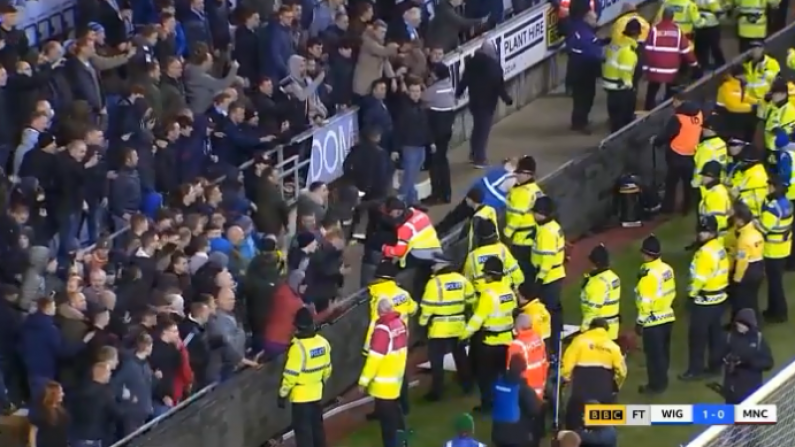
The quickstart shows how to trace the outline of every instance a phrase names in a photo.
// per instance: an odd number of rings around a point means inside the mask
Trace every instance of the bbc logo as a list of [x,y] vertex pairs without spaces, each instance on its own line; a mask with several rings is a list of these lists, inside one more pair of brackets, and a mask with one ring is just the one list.
[[626,421],[626,408],[622,405],[586,405],[585,412],[585,426],[606,426],[623,425]]

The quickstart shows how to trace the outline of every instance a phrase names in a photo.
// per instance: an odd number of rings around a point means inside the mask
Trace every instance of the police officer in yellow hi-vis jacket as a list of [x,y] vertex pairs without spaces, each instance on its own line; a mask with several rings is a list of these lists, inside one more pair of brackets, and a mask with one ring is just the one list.
[[791,202],[787,199],[784,186],[778,179],[773,179],[769,182],[768,197],[762,208],[762,212],[758,222],[758,227],[764,236],[764,259],[768,293],[767,308],[763,313],[764,320],[770,323],[779,323],[787,321],[788,315],[788,309],[783,282],[783,276],[787,259],[791,252],[791,245],[793,218],[793,210]]
[[419,324],[427,327],[428,343],[428,356],[431,367],[431,391],[424,397],[428,401],[438,401],[442,397],[444,374],[444,356],[452,352],[459,380],[465,393],[470,391],[472,386],[468,371],[466,351],[459,338],[465,331],[467,306],[473,304],[475,299],[475,290],[471,282],[453,268],[448,260],[438,257],[432,269],[432,274],[425,288],[420,305],[421,310]]
[[485,221],[493,223],[497,237],[499,238],[497,215],[496,210],[491,206],[483,204],[484,194],[482,190],[477,188],[473,188],[466,194],[465,201],[468,206],[473,209],[474,213],[468,224],[468,252],[484,244],[480,241],[476,232],[476,228],[479,222]]
[[404,388],[409,339],[407,327],[400,313],[396,311],[388,298],[377,300],[376,308],[377,318],[364,365],[358,381],[359,388],[374,399],[375,407],[374,414],[380,425],[383,447],[397,447],[397,432],[405,428],[405,422],[398,399],[405,393]]
[[670,343],[674,319],[673,302],[676,296],[676,285],[674,270],[661,259],[661,244],[655,236],[651,235],[642,242],[641,251],[643,262],[641,266],[635,291],[635,299],[637,311],[636,331],[642,338],[647,368],[647,384],[640,386],[638,391],[642,394],[661,394],[668,388],[668,372],[670,365]]
[[612,340],[617,340],[619,335],[621,286],[619,276],[610,269],[609,254],[605,246],[601,244],[592,249],[588,257],[593,269],[586,274],[580,296],[582,318],[581,327],[582,332],[587,331],[594,318],[603,318],[608,324],[608,334]]
[[493,404],[493,384],[499,374],[505,370],[505,361],[508,347],[513,340],[513,312],[517,305],[516,297],[511,286],[504,279],[504,265],[498,258],[492,257],[485,261],[483,272],[485,277],[473,315],[468,322],[465,330],[459,339],[464,340],[474,336],[470,348],[470,359],[480,392],[481,404],[474,410],[482,412],[490,411]]
[[610,124],[610,132],[614,133],[634,120],[636,97],[634,87],[635,72],[638,61],[638,37],[641,32],[641,24],[636,20],[631,20],[626,25],[623,38],[617,42],[612,42],[606,49],[602,72],[603,87],[607,93],[607,107]]
[[516,315],[521,314],[525,314],[530,318],[531,326],[546,343],[551,338],[551,317],[548,311],[538,296],[538,288],[535,282],[528,281],[519,286],[518,295],[518,306],[515,312]]
[[633,20],[637,20],[641,27],[641,32],[637,39],[640,43],[645,42],[649,34],[651,26],[647,20],[637,11],[637,7],[631,3],[626,3],[621,6],[621,14],[615,21],[611,29],[611,42],[618,42],[623,38],[627,23]]
[[554,204],[551,198],[545,196],[537,199],[533,209],[534,218],[537,223],[536,241],[533,247],[531,261],[536,272],[535,281],[540,287],[540,298],[550,313],[552,326],[552,336],[550,342],[551,359],[557,358],[558,345],[563,327],[563,310],[561,300],[562,285],[566,275],[564,263],[565,259],[565,238],[562,228],[554,218]]
[[699,219],[708,216],[713,216],[717,220],[719,237],[723,238],[727,233],[729,225],[729,219],[732,209],[732,200],[729,192],[725,185],[721,183],[721,178],[724,172],[723,166],[717,161],[712,160],[705,164],[701,171],[701,199],[698,208],[698,213]]
[[760,101],[764,99],[770,88],[772,83],[778,75],[780,71],[780,65],[776,59],[766,54],[764,48],[764,42],[761,40],[750,40],[747,45],[751,51],[747,59],[742,65],[745,73],[746,87],[748,93],[752,95]]
[[[689,358],[687,370],[679,376],[680,380],[688,381],[702,379],[706,373],[715,375],[721,371],[723,354],[722,349],[724,338],[721,320],[726,309],[725,304],[728,297],[729,275],[729,257],[721,240],[718,236],[718,225],[714,215],[701,218],[698,230],[698,240],[702,244],[695,254],[690,266],[689,305],[691,311],[688,335]],[[704,366],[706,350],[709,350],[706,371]]]
[[496,227],[491,221],[485,220],[481,220],[475,223],[475,232],[481,244],[479,247],[473,250],[467,255],[464,267],[464,274],[468,280],[472,282],[478,291],[483,283],[483,266],[487,259],[491,257],[496,257],[502,261],[505,268],[505,274],[513,287],[516,288],[525,281],[525,277],[517,261],[506,246],[500,242]]
[[764,40],[767,36],[767,27],[768,25],[767,8],[777,8],[781,0],[733,0],[733,9],[737,19],[737,34],[739,38],[739,52],[743,53],[749,49],[752,42],[756,40]]
[[519,265],[525,277],[529,280],[536,276],[530,260],[536,232],[536,223],[531,211],[537,199],[544,195],[535,179],[536,167],[535,159],[531,156],[526,156],[519,159],[515,172],[516,182],[515,186],[508,191],[506,198],[506,226],[503,233],[506,240],[510,242],[511,250]]
[[695,47],[694,50],[696,58],[700,66],[706,69],[713,68],[717,69],[725,65],[726,61],[721,46],[721,26],[720,19],[724,13],[720,0],[695,0],[702,20],[699,26],[695,30],[693,42]]
[[787,135],[791,135],[795,129],[795,107],[788,100],[788,87],[786,83],[783,79],[776,79],[773,84],[770,90],[771,97],[766,107],[766,117],[764,123],[764,129],[765,147],[768,151],[764,162],[770,166],[775,166],[779,158],[774,154],[777,149],[775,142],[777,135],[783,132]]
[[733,198],[741,201],[747,205],[755,217],[759,217],[767,195],[768,173],[761,160],[761,152],[750,144],[737,145],[729,144],[729,152],[734,157],[735,162],[729,172],[727,178],[731,185],[730,191]]
[[734,204],[732,218],[736,235],[735,247],[732,251],[733,255],[733,273],[729,291],[729,299],[732,310],[732,321],[740,309],[751,308],[759,319],[758,293],[765,275],[764,262],[764,237],[755,224],[753,215],[748,207],[742,201]]
[[[708,162],[713,161],[718,163],[722,171],[725,172],[729,161],[726,142],[717,134],[717,125],[718,117],[715,115],[711,115],[705,119],[702,129],[702,134],[699,142],[695,149],[694,160],[695,168],[692,182],[691,184],[693,188],[701,188],[702,184],[701,179],[701,171]],[[717,178],[722,181],[722,175]]]
[[603,319],[597,318],[592,321],[589,330],[576,336],[563,355],[560,372],[562,380],[570,386],[570,394],[565,413],[565,425],[568,430],[576,430],[582,427],[584,406],[587,401],[595,400],[603,404],[609,404],[615,402],[618,391],[625,381],[627,374],[627,367],[620,348],[615,342],[611,340],[607,332],[607,323]]
[[655,23],[659,22],[665,9],[669,9],[675,12],[674,17],[674,21],[682,32],[687,35],[689,39],[693,40],[694,34],[694,30],[704,25],[705,21],[699,11],[699,7],[694,0],[665,0],[658,11]]
[[326,440],[323,421],[323,408],[321,402],[325,384],[332,374],[331,347],[328,341],[322,336],[318,334],[310,311],[306,308],[302,308],[296,314],[294,322],[296,332],[286,355],[286,361],[278,396],[278,408],[284,408],[287,398],[291,402],[292,424],[297,447],[326,447]]

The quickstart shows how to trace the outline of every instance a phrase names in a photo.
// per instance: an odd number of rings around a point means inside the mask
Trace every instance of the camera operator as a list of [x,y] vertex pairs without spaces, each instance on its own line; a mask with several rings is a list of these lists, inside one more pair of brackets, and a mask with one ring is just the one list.
[[770,348],[758,327],[755,313],[752,309],[746,308],[739,311],[734,320],[734,326],[727,337],[727,352],[723,359],[725,365],[724,372],[724,380],[721,392],[727,404],[739,404],[759,388],[763,382],[763,373],[772,369],[774,362]]

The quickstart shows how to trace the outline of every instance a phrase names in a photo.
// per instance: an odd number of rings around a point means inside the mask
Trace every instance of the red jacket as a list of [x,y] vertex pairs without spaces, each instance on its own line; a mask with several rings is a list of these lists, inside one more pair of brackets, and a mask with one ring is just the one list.
[[[299,309],[304,308],[304,303],[300,296],[294,292],[286,281],[278,286],[274,292],[270,309],[267,315],[262,336],[264,341],[287,345],[291,342],[294,332],[294,322],[295,316]],[[317,322],[317,315],[315,319]]]
[[676,24],[671,21],[662,21],[651,28],[644,47],[643,68],[649,82],[666,83],[671,83],[675,81],[681,65],[683,61],[689,65],[693,66],[697,63],[693,53],[692,45],[689,40]]
[[191,368],[188,351],[184,344],[180,342],[178,347],[181,359],[180,369],[174,379],[173,400],[175,405],[181,401],[182,401],[186,391],[192,384],[194,379],[193,372]]

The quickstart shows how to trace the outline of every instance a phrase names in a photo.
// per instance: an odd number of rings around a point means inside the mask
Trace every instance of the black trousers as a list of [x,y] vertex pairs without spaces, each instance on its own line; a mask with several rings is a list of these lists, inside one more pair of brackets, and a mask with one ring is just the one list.
[[[791,255],[787,258],[786,267],[789,270],[795,269],[795,237],[791,237]],[[795,233],[795,219],[793,219],[792,231]],[[792,206],[795,207],[795,201],[791,201]]]
[[571,73],[575,80],[571,86],[572,92],[573,106],[571,116],[571,125],[573,129],[583,129],[588,125],[590,112],[593,106],[596,90],[597,77],[590,73],[581,73],[583,74]]
[[712,67],[716,68],[724,66],[726,62],[720,43],[721,41],[721,27],[717,26],[705,28],[699,28],[695,30],[694,52],[697,60],[700,66],[705,69]]
[[485,409],[490,409],[493,405],[493,386],[500,373],[505,371],[507,359],[507,345],[502,345],[496,346],[484,344],[482,335],[476,339],[473,339],[473,343],[470,347],[470,362],[471,362],[480,393],[481,401],[481,406]]
[[773,9],[771,8],[767,8],[768,32],[768,37],[784,28],[786,25],[788,13],[789,0],[782,0],[777,8]]
[[788,313],[788,308],[783,283],[783,275],[785,270],[786,258],[776,259],[764,258],[766,276],[768,293],[767,300],[767,308],[765,313],[775,317],[781,317],[786,318]]
[[471,387],[471,379],[464,344],[460,342],[457,338],[432,338],[428,340],[428,356],[430,361],[432,382],[431,385],[431,394],[441,397],[443,393],[444,377],[444,358],[447,353],[452,353],[455,364],[459,382],[466,393]]
[[634,120],[635,106],[635,92],[631,89],[623,90],[607,90],[607,106],[611,133],[614,133],[630,123]]
[[664,92],[664,100],[670,99],[674,94],[675,92],[672,84],[662,84],[658,82],[649,82],[647,85],[647,89],[644,104],[644,110],[650,111],[655,108],[658,103],[657,100],[657,96],[662,86]]
[[722,318],[725,311],[724,303],[709,305],[700,305],[690,302],[691,311],[688,334],[689,356],[688,372],[699,375],[705,371],[705,356],[708,350],[707,363],[707,369],[712,370],[720,369],[722,362],[722,348],[725,342],[725,336],[723,331]]
[[593,383],[589,385],[589,389],[587,394],[572,391],[571,395],[566,403],[564,419],[564,427],[568,430],[576,431],[580,429],[584,426],[584,409],[585,403],[591,400],[595,400],[602,404],[611,404],[615,402],[616,395],[614,392],[614,384]]
[[761,287],[762,279],[756,280],[744,280],[738,283],[732,283],[729,290],[729,300],[731,307],[731,321],[733,321],[738,311],[745,308],[753,309],[758,320],[759,316],[758,293]]
[[532,246],[528,245],[511,245],[510,249],[512,254],[516,259],[520,269],[524,275],[525,279],[529,281],[536,277],[535,268],[531,262]]
[[558,348],[563,328],[563,311],[561,299],[563,280],[561,279],[542,285],[539,293],[541,301],[543,302],[550,314],[551,326],[551,333],[547,353],[554,363],[558,356]]
[[693,157],[681,155],[675,152],[669,148],[666,152],[667,169],[665,178],[664,197],[662,207],[662,212],[667,213],[673,212],[675,207],[676,199],[677,185],[681,182],[683,186],[683,195],[682,212],[685,214],[690,211],[693,205],[693,196],[694,192],[691,185],[694,168],[695,170]]
[[323,411],[320,401],[315,402],[297,403],[291,403],[292,419],[292,424],[294,432],[296,447],[324,447],[327,445],[323,421]]
[[668,385],[668,372],[670,365],[670,345],[673,322],[663,324],[646,328],[643,329],[642,336],[643,347],[647,368],[648,387],[652,390],[659,391],[664,391]]
[[739,37],[738,39],[738,43],[739,53],[744,53],[749,50],[751,49],[751,44],[756,41],[759,39],[757,39]]
[[452,195],[451,186],[451,177],[448,156],[449,147],[452,136],[452,125],[455,118],[454,112],[442,111],[431,111],[430,117],[436,151],[430,154],[429,172],[431,183],[433,196],[441,199],[450,200]]
[[380,426],[383,447],[397,447],[397,431],[405,429],[403,414],[398,400],[394,399],[381,399],[377,398],[374,400],[375,406],[375,414]]

